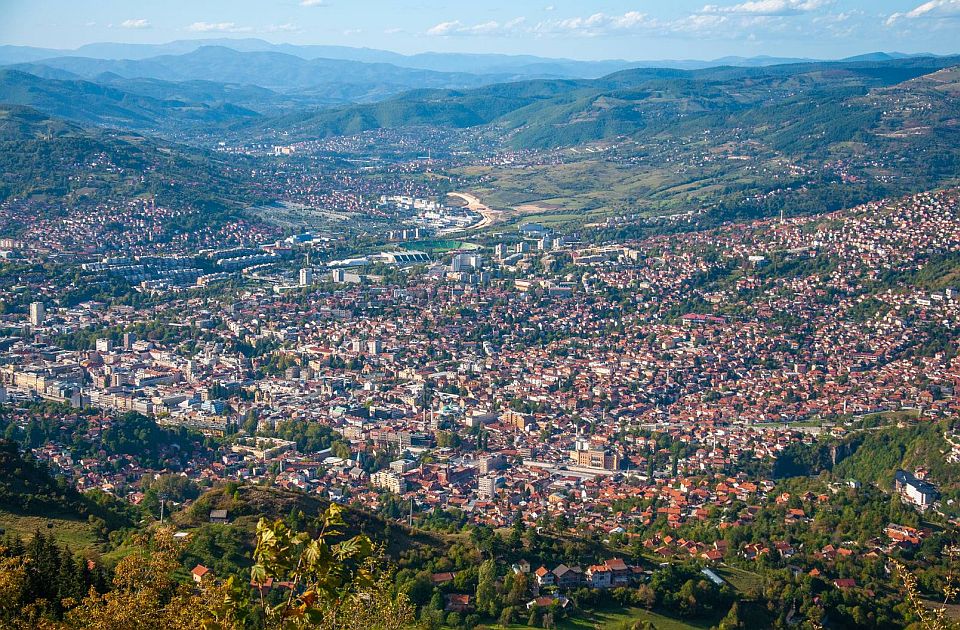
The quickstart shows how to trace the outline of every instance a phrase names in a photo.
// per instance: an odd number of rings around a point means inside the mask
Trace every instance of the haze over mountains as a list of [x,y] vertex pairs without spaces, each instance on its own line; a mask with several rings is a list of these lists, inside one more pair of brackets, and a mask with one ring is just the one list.
[[[585,62],[499,55],[430,54],[407,56],[376,50],[321,46],[274,45],[260,40],[190,40],[161,45],[93,44],[70,52],[7,46],[0,50],[0,59],[21,61],[0,68],[0,103],[30,107],[74,122],[175,136],[187,130],[248,136],[268,136],[276,129],[294,139],[320,138],[379,129],[422,125],[463,129],[489,125],[509,132],[513,146],[532,148],[559,146],[639,133],[654,133],[666,124],[688,128],[746,126],[760,107],[794,108],[792,115],[823,106],[820,112],[853,106],[872,89],[885,88],[959,63],[959,58],[877,53],[837,62],[761,58],[721,60],[708,67],[648,67],[623,61]],[[680,62],[687,66],[704,65],[708,62]],[[860,103],[871,115],[876,114],[869,104]],[[798,120],[774,122],[795,125]]]
[[[631,61],[620,59],[589,61],[547,58],[528,55],[442,53],[430,52],[408,55],[382,50],[341,46],[276,44],[258,39],[215,38],[183,40],[160,44],[93,43],[72,50],[40,48],[25,46],[0,46],[0,65],[35,62],[57,58],[72,57],[105,60],[145,60],[153,57],[190,54],[203,47],[223,47],[239,52],[265,52],[280,53],[306,60],[321,59],[389,64],[405,68],[452,73],[489,74],[509,74],[532,77],[594,78],[632,67],[660,67],[695,69],[722,65],[759,66],[809,61],[814,59],[766,56],[748,57],[733,56],[710,60],[661,60]],[[926,53],[911,55],[900,53],[870,53],[845,60],[884,60],[914,56],[932,56]]]

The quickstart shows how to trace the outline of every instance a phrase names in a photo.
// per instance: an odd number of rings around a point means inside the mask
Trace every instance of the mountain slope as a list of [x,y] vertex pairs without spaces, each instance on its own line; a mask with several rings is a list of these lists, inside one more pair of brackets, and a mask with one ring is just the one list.
[[201,212],[205,221],[215,224],[247,204],[262,200],[262,193],[245,178],[237,163],[227,163],[215,154],[157,142],[148,138],[127,133],[122,135],[99,129],[87,129],[28,108],[15,106],[0,106],[0,201],[12,197],[25,198],[38,196],[65,201],[125,201],[138,196],[151,196],[160,204],[173,208],[186,208]]
[[[311,524],[329,506],[329,501],[314,495],[261,486],[228,484],[208,491],[201,496],[187,509],[171,516],[178,527],[190,532],[185,564],[189,566],[198,563],[213,569],[219,576],[235,573],[250,566],[258,519],[288,519],[295,514],[304,529],[312,530]],[[384,552],[396,561],[410,554],[428,557],[443,549],[451,542],[445,535],[409,528],[388,522],[383,517],[357,508],[344,506],[343,518],[345,522],[344,537],[349,537],[363,533],[384,547]],[[209,512],[214,509],[226,509],[230,525],[209,525]]]
[[152,130],[176,125],[181,130],[184,126],[215,125],[258,117],[258,113],[221,100],[209,99],[216,104],[192,102],[175,98],[158,98],[128,92],[83,80],[64,80],[40,77],[20,71],[0,69],[0,103],[33,107],[48,114],[73,120],[81,123],[141,130]]
[[6,440],[0,440],[0,513],[7,513],[19,516],[37,516],[84,520],[90,517],[102,519],[112,528],[130,525],[129,515],[126,510],[110,501],[97,502],[77,491],[66,482],[54,479],[45,467],[23,456],[19,451],[16,443]]
[[[766,56],[746,57],[733,56],[710,60],[625,60],[619,59],[590,61],[522,55],[446,53],[426,52],[409,56],[385,50],[329,45],[297,45],[282,43],[277,44],[254,38],[211,38],[182,40],[159,44],[91,43],[72,50],[62,50],[16,46],[0,46],[0,65],[31,62],[58,57],[87,57],[99,59],[123,59],[140,60],[163,55],[184,55],[204,46],[219,46],[242,52],[278,52],[309,60],[318,58],[388,64],[408,68],[446,72],[464,72],[476,74],[494,74],[507,73],[522,77],[597,78],[626,68],[649,67],[668,67],[688,70],[721,66],[759,67],[789,63],[807,62],[815,60]],[[932,55],[874,52],[848,58],[840,61],[880,61]]]
[[871,89],[887,87],[960,63],[960,58],[925,58],[876,62],[796,64],[763,68],[718,68],[694,71],[666,69],[632,69],[590,81],[526,81],[462,91],[415,91],[372,106],[354,106],[253,124],[253,129],[288,129],[298,137],[320,137],[383,128],[423,125],[460,128],[491,124],[512,131],[511,143],[518,147],[535,148],[562,146],[645,132],[652,133],[667,129],[676,136],[691,131],[722,127],[731,128],[749,121],[739,118],[758,111],[766,119],[772,118],[766,108],[780,106],[782,124],[796,123],[824,104],[835,111],[840,102],[866,95]]

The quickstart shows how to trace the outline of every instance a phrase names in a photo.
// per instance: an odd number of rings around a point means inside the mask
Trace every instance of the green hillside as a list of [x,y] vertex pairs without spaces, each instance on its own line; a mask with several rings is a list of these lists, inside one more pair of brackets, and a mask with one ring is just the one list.
[[236,162],[229,163],[206,151],[166,144],[138,135],[117,133],[95,128],[85,128],[25,107],[0,105],[0,201],[12,197],[24,198],[34,196],[73,202],[119,200],[140,196],[153,196],[158,203],[172,207],[199,209],[205,222],[214,224],[246,205],[263,200],[263,194],[241,175]]
[[87,124],[143,130],[163,129],[173,125],[179,126],[216,125],[257,117],[257,112],[224,102],[213,105],[170,98],[159,98],[131,93],[89,81],[42,78],[21,71],[0,69],[0,103],[32,107],[48,114]]
[[[376,129],[417,125],[462,128],[491,124],[516,131],[511,141],[517,147],[539,148],[569,145],[644,132],[656,133],[668,128],[674,134],[737,123],[744,112],[756,115],[763,106],[763,117],[791,123],[799,122],[796,113],[812,114],[816,108],[866,94],[869,89],[894,85],[959,63],[955,58],[921,58],[871,62],[797,64],[759,68],[715,68],[693,71],[665,69],[636,69],[619,72],[597,80],[540,80],[499,84],[466,91],[420,90],[381,103],[355,106],[257,123],[251,129],[288,128],[301,137],[318,137]],[[782,104],[787,107],[768,115],[766,108]],[[828,114],[817,114],[816,118],[826,118]],[[860,128],[851,122],[850,130]]]
[[28,535],[39,529],[48,530],[63,543],[70,544],[76,548],[87,548],[104,539],[108,531],[131,526],[134,522],[132,510],[114,498],[102,493],[80,494],[65,479],[53,478],[44,466],[20,454],[15,443],[0,439],[0,526],[7,532]]
[[894,474],[898,469],[912,471],[924,467],[929,473],[928,479],[939,488],[945,514],[957,515],[960,501],[960,464],[947,460],[953,446],[945,438],[951,431],[951,422],[939,422],[924,422],[909,426],[886,426],[855,431],[841,440],[822,442],[812,445],[794,445],[787,449],[778,460],[774,472],[780,477],[799,475],[815,475],[828,471],[839,480],[853,479],[865,484],[875,485],[887,491],[892,491]]

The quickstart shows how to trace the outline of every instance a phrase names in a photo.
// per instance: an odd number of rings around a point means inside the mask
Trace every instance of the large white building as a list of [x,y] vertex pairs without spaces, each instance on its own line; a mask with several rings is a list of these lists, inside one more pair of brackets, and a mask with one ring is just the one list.
[[936,501],[938,495],[936,487],[932,484],[926,481],[919,479],[914,475],[908,472],[899,469],[895,474],[895,487],[901,497],[917,506],[922,510],[926,509]]
[[43,325],[45,318],[45,308],[43,302],[34,302],[30,304],[30,322],[33,327],[38,327]]
[[385,470],[375,473],[371,477],[371,484],[375,487],[387,490],[395,494],[402,494],[406,492],[406,481],[402,476],[391,470]]

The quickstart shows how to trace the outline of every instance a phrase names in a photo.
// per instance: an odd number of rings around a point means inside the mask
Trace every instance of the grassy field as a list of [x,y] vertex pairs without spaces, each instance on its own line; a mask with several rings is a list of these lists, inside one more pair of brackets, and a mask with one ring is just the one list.
[[761,591],[763,584],[762,577],[758,574],[738,568],[725,566],[714,568],[714,570],[719,576],[726,580],[736,589],[741,593],[747,593],[751,591]]
[[[711,140],[668,149],[657,146],[626,148],[617,155],[564,154],[564,163],[554,164],[494,166],[469,166],[453,169],[453,173],[476,183],[467,187],[491,208],[503,211],[506,225],[519,220],[540,222],[554,226],[594,221],[623,214],[663,215],[712,205],[733,190],[756,188],[760,190],[769,185],[769,178],[759,176],[764,171],[789,180],[789,174],[773,153],[761,150],[745,161],[726,159],[728,152],[739,153],[739,149],[713,146]],[[638,155],[646,156],[638,161],[630,161]]]
[[540,204],[550,206],[558,213],[589,211],[602,215],[627,210],[655,214],[672,211],[677,207],[710,202],[728,185],[754,182],[753,178],[742,173],[734,166],[727,164],[706,168],[691,168],[679,172],[674,164],[634,166],[599,160],[584,160],[560,165],[536,166],[522,169],[495,167],[467,167],[459,171],[466,177],[484,177],[488,182],[477,187],[477,195],[492,208],[509,209],[526,204]]
[[27,541],[38,529],[45,535],[54,535],[58,542],[69,547],[75,551],[89,550],[98,548],[98,542],[92,528],[86,521],[44,517],[15,515],[8,512],[0,512],[0,527],[6,532],[12,534],[16,533]]
[[[584,613],[575,618],[565,620],[556,626],[561,630],[618,630],[629,627],[638,622],[650,621],[657,630],[701,630],[709,628],[716,624],[717,620],[680,620],[640,608],[616,608]],[[529,627],[521,624],[514,624],[508,628],[518,630]],[[503,626],[494,626],[494,628],[503,628]]]

